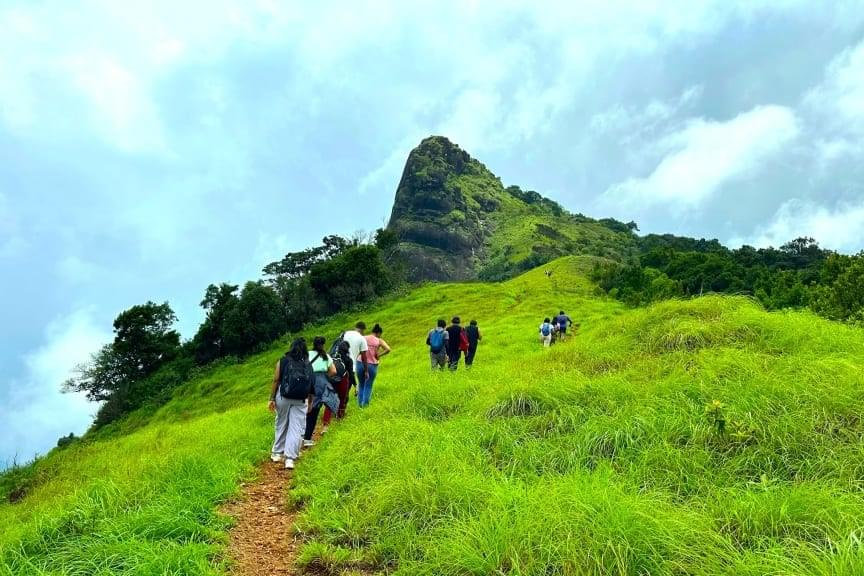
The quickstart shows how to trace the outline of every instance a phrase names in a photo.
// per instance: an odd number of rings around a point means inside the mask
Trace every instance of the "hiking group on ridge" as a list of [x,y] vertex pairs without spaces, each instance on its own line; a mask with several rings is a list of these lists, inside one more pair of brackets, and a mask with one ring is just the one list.
[[[327,351],[324,336],[315,336],[309,351],[305,338],[295,338],[288,352],[276,363],[270,394],[269,409],[276,413],[271,459],[275,462],[284,462],[285,468],[293,469],[302,448],[314,446],[313,437],[322,408],[324,412],[322,434],[328,432],[334,413],[337,421],[345,417],[350,390],[354,386],[358,407],[362,409],[369,405],[381,358],[392,352],[390,346],[382,339],[383,329],[379,324],[375,324],[370,334],[366,334],[366,324],[361,321],[335,339]],[[465,367],[470,369],[473,365],[478,347],[483,338],[477,321],[472,319],[467,327],[463,327],[459,316],[453,316],[449,326],[443,318],[427,334],[425,342],[429,349],[430,366],[433,371],[448,370],[455,373],[464,354]],[[562,310],[552,319],[546,317],[539,329],[541,343],[547,347],[557,340],[563,342],[570,327],[574,326],[572,319]]]
[[270,459],[276,462],[284,461],[285,468],[293,469],[303,447],[314,446],[313,436],[322,406],[324,410],[322,434],[327,432],[334,413],[338,421],[345,416],[350,388],[354,386],[360,409],[369,405],[380,359],[391,352],[391,348],[381,337],[383,330],[379,324],[375,324],[370,335],[365,335],[366,324],[361,321],[353,329],[343,332],[331,345],[329,352],[325,350],[326,338],[317,335],[313,340],[312,351],[308,350],[305,338],[295,338],[290,349],[276,364],[270,394],[269,409],[276,413],[274,439]]

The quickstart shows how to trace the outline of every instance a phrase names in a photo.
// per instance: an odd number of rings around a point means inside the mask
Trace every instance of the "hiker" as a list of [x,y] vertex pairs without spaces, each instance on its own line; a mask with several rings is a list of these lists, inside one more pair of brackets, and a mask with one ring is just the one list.
[[313,389],[314,374],[308,359],[308,353],[305,339],[299,337],[293,341],[291,348],[276,364],[268,407],[271,412],[275,412],[275,437],[271,452],[271,460],[279,463],[283,458],[285,469],[294,469],[294,461],[298,458],[306,422],[307,402],[310,402]]
[[442,369],[445,365],[447,360],[447,350],[449,334],[445,329],[447,322],[443,319],[438,319],[436,327],[429,331],[426,339],[426,343],[429,347],[432,370]]
[[[330,379],[339,399],[339,407],[335,413],[337,421],[344,418],[347,407],[350,388],[354,382],[354,363],[350,355],[350,345],[345,340],[340,340],[336,345],[336,350],[331,350],[331,356],[333,359],[336,370],[336,375]],[[329,406],[325,406],[325,410],[322,422],[323,422],[322,434],[327,433],[334,412],[330,408]]]
[[451,325],[446,330],[448,333],[448,338],[447,353],[449,360],[448,368],[452,371],[457,371],[460,358],[463,351],[467,351],[468,347],[467,335],[461,325],[461,321],[458,316],[454,316],[451,321]]
[[468,348],[465,357],[465,362],[466,368],[470,368],[473,364],[474,358],[476,354],[478,344],[482,339],[482,335],[480,331],[476,320],[472,319],[469,323],[469,325],[466,329],[466,333],[468,340]]
[[316,336],[313,341],[313,350],[308,353],[309,359],[314,375],[313,393],[310,397],[310,404],[307,412],[303,447],[312,447],[314,443],[312,439],[322,405],[325,405],[338,412],[339,404],[338,395],[331,384],[329,378],[336,376],[336,370],[333,359],[327,353],[324,348],[326,341],[323,336]]
[[558,338],[562,343],[565,339],[568,325],[572,325],[572,320],[563,310],[559,312],[559,315],[555,317],[555,323],[558,328]]
[[540,340],[545,348],[551,345],[553,336],[555,332],[555,328],[552,324],[549,317],[546,317],[543,322],[540,326],[539,330],[540,336]]
[[362,321],[358,321],[355,325],[355,329],[346,331],[339,338],[349,343],[350,351],[350,355],[354,363],[355,387],[355,394],[359,394],[359,386],[367,379],[367,367],[368,363],[367,356],[368,344],[364,335],[366,328],[366,324]]
[[358,403],[360,407],[367,407],[371,398],[373,384],[377,376],[380,359],[391,352],[391,348],[381,337],[383,330],[381,326],[376,323],[372,330],[372,334],[365,337],[367,342],[367,351],[366,355],[368,365],[366,382],[361,382],[358,393]]

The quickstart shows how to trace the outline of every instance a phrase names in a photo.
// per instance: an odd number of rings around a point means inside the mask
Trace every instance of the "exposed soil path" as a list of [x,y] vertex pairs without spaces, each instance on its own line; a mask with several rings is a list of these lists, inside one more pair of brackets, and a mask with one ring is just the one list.
[[272,462],[268,459],[261,464],[258,479],[243,486],[243,497],[225,507],[224,512],[236,518],[237,522],[230,533],[229,555],[234,561],[231,573],[237,576],[295,576],[294,563],[300,542],[293,529],[296,513],[291,510],[286,500],[286,494],[293,472],[285,469],[283,464]]

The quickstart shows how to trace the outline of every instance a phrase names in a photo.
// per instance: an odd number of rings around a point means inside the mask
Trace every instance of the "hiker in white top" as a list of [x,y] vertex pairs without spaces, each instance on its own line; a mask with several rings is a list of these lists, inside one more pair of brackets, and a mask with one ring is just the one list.
[[541,325],[539,329],[540,339],[544,347],[549,347],[551,344],[554,328],[550,321],[550,318],[546,317]]
[[364,335],[366,328],[366,324],[362,321],[358,321],[355,326],[355,329],[346,331],[342,336],[342,340],[349,344],[351,358],[355,363],[355,372],[357,379],[357,387],[355,387],[355,396],[360,384],[365,383],[368,376],[368,365],[367,358],[368,344]]

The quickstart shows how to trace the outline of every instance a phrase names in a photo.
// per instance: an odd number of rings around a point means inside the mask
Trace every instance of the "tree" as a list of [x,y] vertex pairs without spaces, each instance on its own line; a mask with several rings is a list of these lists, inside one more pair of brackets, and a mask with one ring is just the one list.
[[832,254],[826,260],[822,268],[820,285],[814,288],[811,307],[818,313],[832,319],[864,322],[864,251],[855,256]]
[[124,372],[133,382],[152,374],[161,364],[170,360],[177,354],[180,344],[180,334],[171,328],[177,319],[173,311],[167,302],[158,305],[149,301],[142,305],[137,305],[121,313],[113,323],[115,337],[112,345],[113,353],[118,355]]
[[330,235],[322,238],[322,245],[287,254],[279,261],[268,264],[263,269],[264,274],[274,279],[279,278],[297,279],[306,275],[314,264],[327,259],[336,257],[347,249],[352,246],[351,242],[337,235]]
[[347,250],[337,257],[318,263],[310,270],[309,277],[310,286],[320,298],[321,303],[327,312],[337,312],[373,297],[380,295],[392,286],[392,278],[382,260],[380,251],[373,245],[361,245]]
[[83,392],[90,401],[107,402],[99,412],[109,421],[143,403],[151,392],[144,386],[135,387],[157,371],[161,366],[175,358],[180,351],[179,334],[171,328],[176,321],[176,317],[167,302],[158,305],[149,301],[145,304],[134,306],[118,315],[114,322],[114,341],[104,346],[91,357],[91,362],[76,367],[75,375],[64,383],[63,391]]
[[261,282],[247,282],[237,302],[226,314],[223,326],[224,350],[227,355],[244,355],[254,351],[262,345],[271,343],[285,331],[285,319],[280,298],[274,289]]
[[122,387],[128,380],[128,375],[125,371],[120,356],[114,352],[112,344],[108,344],[92,355],[88,363],[79,364],[74,370],[75,375],[63,384],[63,392],[83,392],[89,401],[98,402],[106,401]]
[[237,285],[223,283],[218,286],[212,284],[208,286],[204,298],[200,304],[206,311],[206,317],[193,339],[192,344],[196,360],[202,364],[209,362],[225,355],[224,331],[226,318],[239,301],[236,293],[238,289]]

